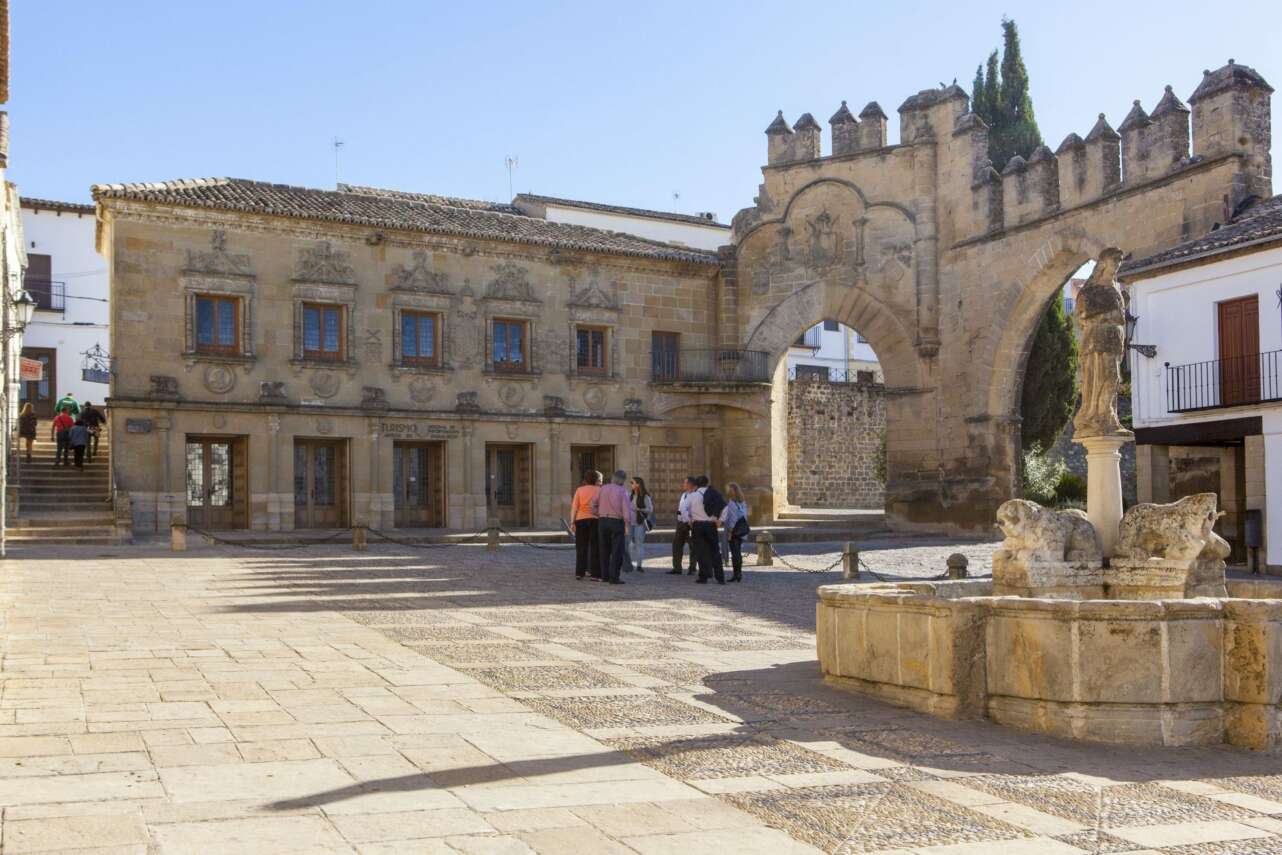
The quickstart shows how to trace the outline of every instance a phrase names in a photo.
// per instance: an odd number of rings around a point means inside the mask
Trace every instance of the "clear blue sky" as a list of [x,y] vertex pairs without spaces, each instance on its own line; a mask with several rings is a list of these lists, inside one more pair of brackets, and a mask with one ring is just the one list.
[[1202,74],[1233,57],[1282,87],[1282,13],[1276,0],[1245,0],[1227,5],[1186,2],[946,3],[769,2],[523,3],[429,3],[421,0],[198,2],[180,0],[18,0],[12,7],[11,176],[24,195],[87,202],[91,183],[230,176],[320,187],[334,186],[333,136],[342,137],[342,181],[487,199],[507,198],[505,155],[518,154],[515,190],[682,211],[712,210],[725,220],[752,201],[765,157],[764,129],[780,107],[791,122],[807,110],[824,124],[844,98],[855,111],[877,99],[892,117],[891,139],[897,134],[896,108],[910,93],[955,79],[968,91],[976,67],[1000,41],[1002,13],[1013,13],[1020,27],[1038,122],[1052,148],[1071,130],[1084,134],[1103,110],[1116,127],[1137,96],[1151,110],[1167,82],[1186,99]]

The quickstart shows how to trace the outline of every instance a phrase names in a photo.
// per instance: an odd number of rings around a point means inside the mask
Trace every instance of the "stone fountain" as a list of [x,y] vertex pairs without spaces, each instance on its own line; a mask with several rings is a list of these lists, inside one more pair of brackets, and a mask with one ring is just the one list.
[[1106,249],[1079,295],[1076,314],[1084,336],[1080,369],[1082,404],[1075,419],[1075,438],[1088,452],[1088,509],[1058,511],[1016,498],[999,507],[996,523],[1006,537],[993,556],[993,579],[821,586],[817,614],[818,656],[826,679],[888,701],[941,716],[979,718],[1062,737],[1129,744],[1200,745],[1223,743],[1270,750],[1282,744],[1282,583],[1225,581],[1228,544],[1212,530],[1218,516],[1215,493],[1196,494],[1166,505],[1139,504],[1122,513],[1119,448],[1132,437],[1118,421],[1116,404],[1124,346],[1124,300],[1114,278],[1122,253]]

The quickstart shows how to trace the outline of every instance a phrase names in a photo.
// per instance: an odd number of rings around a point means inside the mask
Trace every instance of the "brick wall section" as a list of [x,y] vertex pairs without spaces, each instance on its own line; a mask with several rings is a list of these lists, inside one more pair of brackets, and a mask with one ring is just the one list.
[[877,459],[886,423],[885,385],[873,383],[836,384],[819,381],[793,381],[788,385],[788,500],[791,505],[806,507],[852,508],[883,508],[885,499],[884,485],[877,477]]

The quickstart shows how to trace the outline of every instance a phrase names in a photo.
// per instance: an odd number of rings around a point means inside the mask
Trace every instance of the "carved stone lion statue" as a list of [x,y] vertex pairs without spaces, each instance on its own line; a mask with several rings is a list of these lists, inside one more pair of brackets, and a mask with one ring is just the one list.
[[1119,539],[1114,552],[1115,556],[1135,560],[1160,559],[1189,562],[1199,559],[1221,561],[1230,553],[1229,544],[1211,529],[1222,514],[1217,511],[1217,494],[1208,492],[1191,495],[1169,504],[1140,503],[1130,508],[1122,519]]
[[1045,508],[1031,501],[1020,499],[1013,499],[1003,503],[997,510],[997,524],[1005,536],[1000,550],[993,558],[1010,560],[1081,563],[1102,561],[1102,547],[1096,531],[1083,512],[1075,509],[1059,511]]

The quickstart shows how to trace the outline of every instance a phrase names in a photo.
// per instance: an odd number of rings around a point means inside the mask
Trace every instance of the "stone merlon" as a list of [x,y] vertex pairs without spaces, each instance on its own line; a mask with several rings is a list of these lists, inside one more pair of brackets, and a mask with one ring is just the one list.
[[775,118],[764,132],[768,135],[784,135],[792,133],[792,129],[789,126],[783,115],[782,110],[779,110]]
[[1195,103],[1201,99],[1230,88],[1259,88],[1270,94],[1275,91],[1258,72],[1248,66],[1236,64],[1233,59],[1229,59],[1228,64],[1215,71],[1204,70],[1203,79],[1190,97],[1188,102]]

